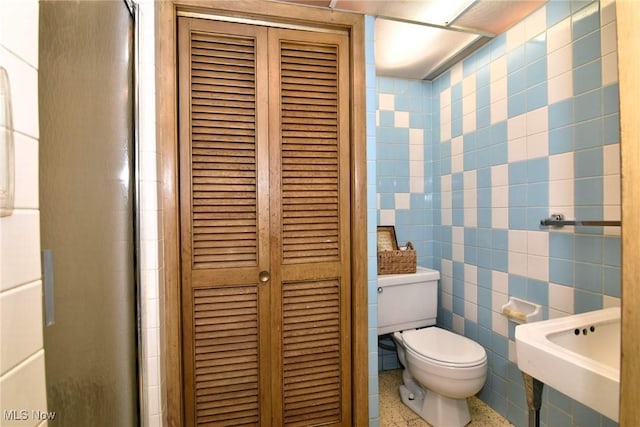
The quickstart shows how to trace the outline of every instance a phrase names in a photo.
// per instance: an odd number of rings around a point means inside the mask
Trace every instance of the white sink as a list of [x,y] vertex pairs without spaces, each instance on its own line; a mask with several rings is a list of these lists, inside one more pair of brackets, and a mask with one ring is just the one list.
[[620,307],[605,309],[549,320],[518,325],[515,330],[517,362],[519,369],[555,389],[618,422],[620,367]]

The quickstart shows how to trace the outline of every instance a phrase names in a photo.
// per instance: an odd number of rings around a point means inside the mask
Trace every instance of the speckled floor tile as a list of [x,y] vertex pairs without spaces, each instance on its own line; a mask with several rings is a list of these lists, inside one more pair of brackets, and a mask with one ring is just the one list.
[[[385,427],[432,427],[427,422],[405,405],[401,401],[398,388],[402,382],[401,369],[388,371],[380,372],[379,379],[380,415],[380,426]],[[468,398],[471,416],[471,422],[466,426],[471,427],[510,427],[514,426],[483,402],[475,397]]]

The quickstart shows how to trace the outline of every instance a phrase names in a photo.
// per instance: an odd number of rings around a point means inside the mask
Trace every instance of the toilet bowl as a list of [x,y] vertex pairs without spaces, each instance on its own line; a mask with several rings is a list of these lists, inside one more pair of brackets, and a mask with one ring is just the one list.
[[438,282],[440,275],[438,271],[418,266],[416,273],[383,275],[378,278],[378,335],[391,334],[397,345],[398,356],[404,368],[400,392],[403,402],[434,427],[462,427],[471,420],[466,399],[479,391],[485,383],[487,370],[487,356],[483,347],[470,339],[437,327],[438,295]]
[[466,398],[475,395],[485,384],[487,369],[487,358],[484,348],[468,338],[440,328],[433,326],[428,328],[408,330],[393,333],[393,338],[396,343],[400,361],[405,368],[403,372],[403,385],[399,388],[403,402],[434,427],[462,427],[471,421]]

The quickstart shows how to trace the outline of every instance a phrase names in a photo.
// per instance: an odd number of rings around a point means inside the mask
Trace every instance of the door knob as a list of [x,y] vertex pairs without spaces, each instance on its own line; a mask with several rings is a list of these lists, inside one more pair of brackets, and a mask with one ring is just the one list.
[[268,271],[261,271],[259,274],[259,281],[265,283],[263,282],[268,282],[270,279],[270,275]]

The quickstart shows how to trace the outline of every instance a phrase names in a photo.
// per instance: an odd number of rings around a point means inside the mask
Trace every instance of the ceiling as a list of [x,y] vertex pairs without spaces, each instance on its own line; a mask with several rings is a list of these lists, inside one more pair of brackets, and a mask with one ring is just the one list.
[[287,2],[322,8],[360,13],[376,17],[376,70],[378,75],[384,76],[432,80],[451,66],[515,24],[546,3],[547,0],[290,0],[282,0]]

